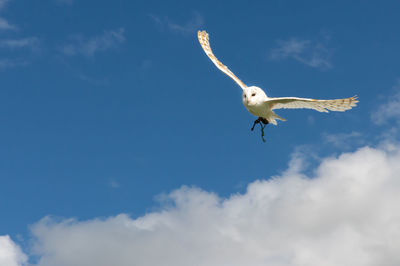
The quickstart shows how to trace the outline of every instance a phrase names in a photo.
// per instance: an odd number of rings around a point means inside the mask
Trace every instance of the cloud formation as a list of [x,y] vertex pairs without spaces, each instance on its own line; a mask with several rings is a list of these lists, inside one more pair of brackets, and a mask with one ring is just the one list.
[[166,28],[171,31],[177,33],[186,34],[190,34],[194,33],[201,28],[204,24],[204,20],[202,16],[198,13],[194,12],[193,16],[190,20],[185,23],[181,24],[179,24],[173,21],[169,18],[167,17],[161,18],[157,16],[153,15],[149,15],[152,19],[159,27],[163,29]]
[[[27,59],[26,52],[27,48],[29,52],[38,51],[40,43],[39,39],[36,37],[24,37],[22,38],[17,38],[9,39],[11,38],[4,39],[0,39],[0,49],[7,49],[7,53],[4,53],[5,57],[0,58],[0,70],[22,66],[25,66],[29,64],[29,60]],[[9,23],[6,19],[0,17],[0,30],[17,30],[18,27]],[[10,0],[0,0],[0,11],[2,10],[9,1]],[[24,49],[25,51],[21,55],[21,49]],[[11,50],[14,53],[10,53]]]
[[332,54],[332,50],[326,47],[323,43],[319,42],[315,42],[310,40],[303,40],[292,38],[288,40],[277,40],[277,47],[273,48],[270,52],[270,59],[275,60],[281,60],[289,58],[293,59],[306,65],[311,67],[323,69],[328,69],[332,67],[332,62],[331,64],[330,58]]
[[12,39],[1,39],[0,42],[0,48],[7,48],[12,49],[23,48],[27,48],[34,49],[38,47],[39,43],[39,39],[36,37],[26,37],[28,38]]
[[391,149],[364,147],[354,152],[346,153],[334,158],[325,158],[314,170],[313,176],[307,176],[301,172],[302,158],[296,155],[285,172],[268,180],[261,180],[250,183],[245,194],[235,194],[226,199],[198,188],[183,187],[163,197],[163,206],[160,211],[151,212],[141,217],[133,218],[125,214],[107,218],[79,221],[74,219],[58,220],[47,217],[32,226],[34,238],[32,250],[40,259],[36,266],[72,266],[127,265],[222,266],[227,265],[321,266],[351,265],[356,266],[390,266],[400,265],[400,215],[398,208],[400,201],[400,146]]
[[346,149],[346,147],[350,147],[359,146],[363,143],[362,135],[361,133],[356,131],[353,131],[349,133],[343,133],[331,134],[327,133],[323,134],[323,138],[325,142],[329,143],[339,148]]
[[[17,27],[13,25],[9,24],[9,22],[5,19],[1,17],[0,18],[0,30],[13,30],[17,29]],[[9,0],[0,0],[0,12],[3,9]]]
[[12,30],[16,29],[16,26],[9,24],[9,22],[5,19],[0,17],[0,30]]
[[6,236],[0,236],[0,265],[3,266],[21,266],[25,264],[27,260],[27,257],[16,244],[12,241],[8,235],[4,235]]
[[38,51],[40,43],[38,38],[34,37],[26,37],[28,38],[12,39],[0,39],[0,49],[7,49],[7,51],[19,51],[15,54],[9,53],[7,58],[0,58],[0,70],[28,65],[29,63],[25,56],[21,56],[21,50],[28,50],[29,52],[33,52]]
[[91,37],[85,37],[81,35],[78,35],[71,37],[71,42],[61,47],[61,52],[68,56],[72,56],[80,54],[90,57],[95,55],[96,53],[108,50],[117,47],[125,41],[124,28],[120,28],[116,30],[110,30],[104,31],[102,35]]
[[0,59],[0,70],[22,66],[25,66],[29,64],[29,62],[25,60],[16,58],[18,59]]
[[8,1],[9,3],[9,0],[0,0],[0,9],[2,9],[5,5]]

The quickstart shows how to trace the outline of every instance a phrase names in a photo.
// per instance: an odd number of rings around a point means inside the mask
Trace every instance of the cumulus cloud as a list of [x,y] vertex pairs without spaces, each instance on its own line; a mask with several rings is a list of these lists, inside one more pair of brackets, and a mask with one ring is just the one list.
[[219,266],[229,265],[324,266],[350,265],[355,266],[400,266],[400,175],[400,146],[391,149],[364,147],[356,151],[325,159],[315,169],[312,176],[307,176],[303,173],[298,156],[294,156],[286,172],[267,180],[260,180],[249,184],[246,192],[225,198],[198,188],[183,187],[163,197],[163,207],[158,211],[151,212],[141,217],[135,218],[122,214],[109,218],[80,221],[74,219],[58,220],[47,217],[32,226],[33,240],[32,253],[40,257],[37,266],[90,266],[113,265],[126,266],[130,265]]
[[22,252],[18,245],[15,244],[8,235],[4,235],[6,236],[0,236],[0,265],[3,266],[21,266],[25,264],[27,260],[27,256]]
[[193,16],[190,20],[185,23],[180,24],[173,21],[168,17],[161,18],[157,16],[153,15],[149,15],[156,24],[161,28],[166,28],[171,31],[176,33],[187,34],[191,34],[195,32],[201,28],[204,24],[204,19],[198,12],[194,12]]
[[374,123],[378,125],[382,125],[390,121],[393,121],[399,123],[400,121],[400,78],[395,86],[394,84],[393,88],[391,88],[397,92],[395,94],[388,97],[385,102],[381,104],[376,107],[374,112],[371,114],[371,118]]
[[94,55],[99,52],[108,50],[117,47],[125,41],[124,28],[120,28],[116,30],[109,30],[105,31],[102,35],[91,37],[87,37],[80,35],[78,35],[71,37],[71,42],[61,47],[61,52],[66,55],[71,56],[81,54],[90,57]]
[[288,40],[277,40],[277,47],[273,48],[270,52],[270,59],[275,60],[281,60],[289,58],[293,59],[306,65],[311,67],[323,69],[328,69],[332,67],[332,64],[330,60],[332,53],[332,49],[327,48],[322,42],[307,40],[303,40],[295,38],[292,38]]

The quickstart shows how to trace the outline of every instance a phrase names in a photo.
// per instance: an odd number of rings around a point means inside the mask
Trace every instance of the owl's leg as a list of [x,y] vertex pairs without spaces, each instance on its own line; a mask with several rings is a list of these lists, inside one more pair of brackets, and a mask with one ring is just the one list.
[[259,124],[260,124],[261,130],[261,135],[263,142],[265,142],[264,135],[265,137],[264,130],[265,126],[269,123],[268,120],[262,117],[259,117],[259,118],[255,120],[251,129],[251,131],[253,131],[256,125]]
[[[252,132],[257,124],[261,124],[262,129],[263,128],[268,124],[269,124],[268,120],[264,118],[260,117],[259,118],[255,120],[251,129]],[[263,123],[264,125],[264,126],[262,125]]]
[[255,120],[251,129],[251,131],[253,131],[256,125],[260,123],[261,119],[260,121],[261,117],[259,117],[259,118]]

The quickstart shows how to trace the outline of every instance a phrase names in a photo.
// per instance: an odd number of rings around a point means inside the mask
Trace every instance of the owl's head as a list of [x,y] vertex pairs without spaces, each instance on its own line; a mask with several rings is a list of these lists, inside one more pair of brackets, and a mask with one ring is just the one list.
[[247,106],[251,106],[260,104],[266,100],[267,96],[264,91],[260,88],[255,86],[251,86],[246,88],[243,90],[243,96],[242,94],[243,100],[243,104]]

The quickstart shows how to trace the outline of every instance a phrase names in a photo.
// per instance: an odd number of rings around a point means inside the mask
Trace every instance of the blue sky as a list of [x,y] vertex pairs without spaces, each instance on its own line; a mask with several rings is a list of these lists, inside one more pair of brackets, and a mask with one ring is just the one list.
[[[366,146],[375,146],[389,139],[391,144],[396,143],[399,101],[389,99],[399,91],[400,64],[399,3],[395,1],[376,2],[368,1],[213,1],[102,1],[51,0],[39,1],[0,0],[0,120],[1,124],[0,175],[0,235],[8,235],[30,255],[31,226],[49,215],[60,219],[75,218],[82,221],[125,213],[137,218],[160,209],[157,199],[184,185],[197,187],[223,198],[236,193],[244,193],[248,184],[287,172],[299,154],[307,161],[301,168],[312,177],[322,158],[333,157]],[[214,66],[201,49],[195,33],[201,29],[207,30],[215,55],[246,84],[260,86],[270,96],[291,96],[327,99],[360,96],[359,106],[347,112],[323,114],[308,110],[281,110],[276,113],[289,121],[266,127],[266,143],[262,143],[258,131],[250,132],[254,118],[242,105],[240,88]],[[392,109],[384,109],[387,102]]]

